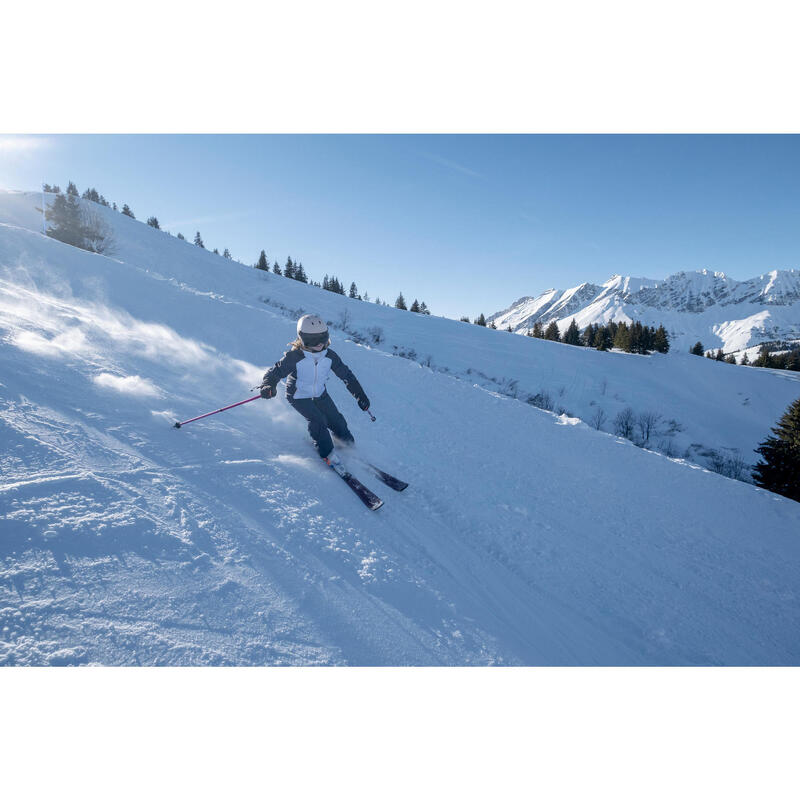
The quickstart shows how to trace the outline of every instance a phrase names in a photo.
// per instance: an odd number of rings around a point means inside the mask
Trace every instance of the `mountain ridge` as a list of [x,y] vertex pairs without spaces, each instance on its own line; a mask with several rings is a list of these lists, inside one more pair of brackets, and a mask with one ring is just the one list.
[[679,271],[661,280],[614,275],[601,285],[586,282],[567,289],[549,289],[536,296],[524,295],[507,308],[490,315],[486,320],[504,329],[510,325],[514,333],[528,333],[537,321],[545,325],[555,320],[563,332],[574,316],[580,328],[596,323],[640,321],[649,325],[664,324],[674,343],[680,348],[687,348],[700,339],[708,349],[722,348],[727,354],[756,349],[763,343],[783,342],[790,346],[800,340],[800,269],[771,270],[743,281],[730,278],[723,272],[702,269],[693,271]]

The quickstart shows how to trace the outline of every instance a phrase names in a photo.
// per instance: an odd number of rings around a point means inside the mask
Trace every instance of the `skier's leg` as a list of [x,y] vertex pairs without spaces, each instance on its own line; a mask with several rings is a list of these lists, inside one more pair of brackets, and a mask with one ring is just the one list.
[[326,417],[312,399],[292,399],[289,404],[308,421],[308,431],[320,456],[326,459],[333,449],[333,443],[328,430]]
[[316,399],[317,408],[324,414],[327,426],[336,438],[342,442],[348,444],[353,444],[354,438],[348,427],[347,423],[343,415],[338,410],[329,394],[326,391],[322,396]]

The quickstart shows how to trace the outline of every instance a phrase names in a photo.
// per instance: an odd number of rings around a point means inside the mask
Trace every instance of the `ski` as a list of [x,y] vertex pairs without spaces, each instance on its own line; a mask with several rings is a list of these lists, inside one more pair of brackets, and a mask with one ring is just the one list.
[[400,492],[407,488],[409,484],[382,470],[368,462],[364,462],[367,467],[373,472],[378,479],[395,491]]
[[337,464],[328,464],[344,481],[370,510],[377,510],[383,505],[383,501],[349,472],[342,463]]

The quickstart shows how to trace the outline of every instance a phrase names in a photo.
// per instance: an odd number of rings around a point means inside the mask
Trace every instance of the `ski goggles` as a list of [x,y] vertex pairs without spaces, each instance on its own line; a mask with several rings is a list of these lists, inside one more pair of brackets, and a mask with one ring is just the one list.
[[300,338],[304,346],[305,347],[311,349],[328,343],[329,339],[329,335],[327,331],[317,333],[301,333]]

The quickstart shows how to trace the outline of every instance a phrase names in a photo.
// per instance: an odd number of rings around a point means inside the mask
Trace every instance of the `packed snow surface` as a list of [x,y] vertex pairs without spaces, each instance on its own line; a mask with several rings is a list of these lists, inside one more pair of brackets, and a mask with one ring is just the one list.
[[[226,260],[106,209],[99,210],[114,228],[117,252],[109,258],[78,250],[41,235],[41,195],[0,194],[0,664],[494,665],[800,664],[800,504],[701,468],[699,451],[750,451],[800,390],[792,376],[686,357],[645,357],[583,350],[360,302]],[[176,430],[173,423],[245,398],[293,337],[296,315],[314,310],[332,323],[332,345],[361,380],[378,421],[372,423],[334,377],[328,388],[357,436],[356,452],[344,453],[355,474],[386,500],[380,511],[370,512],[314,454],[302,419],[282,398],[254,402]],[[612,415],[628,405],[675,419],[681,430],[660,431],[682,458],[670,458],[583,422],[600,407]],[[374,480],[359,459],[368,459],[411,483],[401,495]],[[525,401],[530,392],[552,394],[552,413]]]

